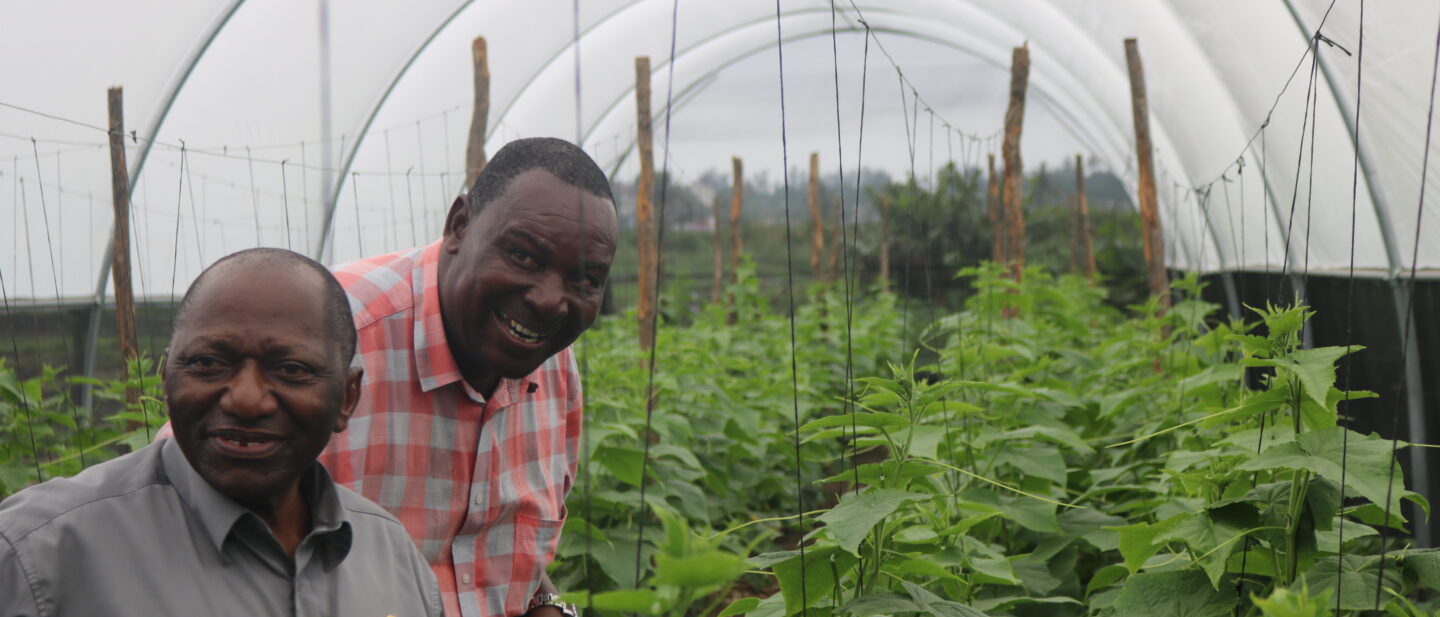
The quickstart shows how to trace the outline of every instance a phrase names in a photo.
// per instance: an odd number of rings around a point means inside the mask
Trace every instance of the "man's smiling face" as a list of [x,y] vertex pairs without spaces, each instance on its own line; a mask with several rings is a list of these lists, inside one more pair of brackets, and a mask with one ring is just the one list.
[[454,206],[446,224],[439,270],[439,296],[446,337],[462,373],[474,388],[488,394],[500,377],[517,378],[530,374],[551,356],[563,350],[592,325],[598,314],[616,245],[616,216],[612,202],[566,183],[545,169],[535,168],[514,176],[501,194],[475,214],[464,203]]
[[297,267],[266,263],[230,262],[204,277],[175,332],[165,370],[166,400],[177,443],[194,469],[216,490],[253,509],[265,510],[295,495],[298,479],[327,444],[332,433],[343,430],[358,398],[359,371],[351,371],[327,320],[327,299],[319,275]]

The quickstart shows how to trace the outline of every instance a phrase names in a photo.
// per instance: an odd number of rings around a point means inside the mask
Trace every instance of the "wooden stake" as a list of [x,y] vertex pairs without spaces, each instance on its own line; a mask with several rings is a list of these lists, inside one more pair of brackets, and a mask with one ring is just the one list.
[[1013,278],[1018,284],[1023,278],[1025,232],[1022,197],[1023,172],[1020,151],[1020,143],[1029,68],[1028,44],[1013,49],[1009,102],[1005,118],[1004,138],[1002,148],[1004,163],[1004,187],[1003,194],[1004,214],[1007,226],[1007,238],[1008,260],[1011,265]]
[[[743,244],[741,230],[744,185],[743,180],[743,163],[739,157],[732,157],[732,197],[729,215],[728,228],[730,251],[730,274],[732,283],[738,281],[738,273],[741,262],[741,256],[743,252]],[[738,315],[732,310],[727,317],[727,324],[733,325]],[[734,306],[734,300],[732,295],[727,298],[727,305]]]
[[832,282],[839,279],[840,260],[845,244],[843,236],[844,232],[842,205],[841,199],[837,198],[832,201],[834,207],[832,218],[830,248],[828,255],[827,273],[826,280]]
[[641,350],[648,350],[653,346],[655,334],[654,330],[656,271],[656,231],[652,198],[654,180],[651,110],[650,63],[646,55],[635,58],[637,119],[637,147],[640,165],[640,176],[637,190],[636,229],[637,236],[639,296],[637,314],[640,330],[639,335]]
[[821,260],[825,247],[824,220],[819,193],[819,156],[817,152],[811,152],[810,159],[809,178],[807,192],[807,202],[812,221],[812,239],[810,255],[810,262],[812,273],[819,279],[823,279],[823,273],[820,269]]
[[718,195],[713,198],[712,209],[713,237],[712,235],[713,257],[712,303],[717,303],[721,300],[725,277],[725,262],[724,249],[725,239],[723,233],[722,219],[724,212],[724,205]]
[[891,204],[889,196],[883,196],[880,203],[881,212],[880,267],[880,280],[882,291],[889,293],[890,251],[890,224]]
[[1000,181],[996,174],[995,165],[995,155],[992,153],[987,155],[988,161],[988,187],[987,196],[988,216],[992,230],[992,262],[1003,265],[1007,263],[1006,238],[1006,231],[1000,199]]
[[[116,302],[117,320],[122,363],[127,378],[140,376],[130,374],[129,365],[138,358],[138,345],[130,266],[129,235],[130,186],[124,141],[123,106],[123,89],[118,86],[108,89],[109,138],[112,178],[112,193],[114,218],[113,237],[112,272]],[[127,388],[125,394],[126,409],[139,405],[140,392],[137,388]]]
[[1168,276],[1166,270],[1162,230],[1158,216],[1153,159],[1148,113],[1148,102],[1142,64],[1136,39],[1127,37],[1124,41],[1130,81],[1139,173],[1138,197],[1142,223],[1143,249],[1151,294],[1159,298],[1159,312],[1163,315],[1171,305]]
[[466,191],[470,187],[487,162],[485,150],[485,137],[488,119],[490,74],[488,68],[487,44],[485,37],[476,37],[472,43],[474,86],[474,100],[472,120],[468,141],[466,157]]
[[730,256],[731,279],[733,283],[737,278],[743,252],[743,241],[741,225],[744,196],[743,167],[742,159],[738,157],[732,157],[732,196],[728,224]]
[[1076,190],[1075,188],[1078,221],[1077,232],[1079,239],[1077,244],[1079,249],[1078,261],[1081,269],[1092,285],[1096,283],[1097,269],[1093,250],[1092,233],[1088,212],[1088,199],[1085,188],[1085,177],[1082,155],[1076,154]]

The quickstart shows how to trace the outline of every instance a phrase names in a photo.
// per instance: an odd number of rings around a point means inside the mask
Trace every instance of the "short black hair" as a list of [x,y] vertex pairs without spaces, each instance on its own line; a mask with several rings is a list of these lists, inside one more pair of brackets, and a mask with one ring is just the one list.
[[326,329],[332,340],[340,345],[343,360],[347,366],[352,362],[357,345],[357,332],[355,328],[347,294],[333,274],[323,265],[306,256],[285,249],[265,247],[242,250],[224,257],[209,266],[193,281],[183,297],[172,319],[172,332],[179,331],[185,320],[193,297],[210,274],[221,266],[233,262],[237,266],[249,263],[300,268],[310,271],[320,278],[324,286]]
[[522,138],[508,143],[489,160],[475,180],[469,192],[469,208],[472,216],[478,214],[486,204],[500,196],[513,178],[532,169],[544,169],[566,183],[614,203],[608,178],[590,156],[577,146],[565,140],[553,137]]

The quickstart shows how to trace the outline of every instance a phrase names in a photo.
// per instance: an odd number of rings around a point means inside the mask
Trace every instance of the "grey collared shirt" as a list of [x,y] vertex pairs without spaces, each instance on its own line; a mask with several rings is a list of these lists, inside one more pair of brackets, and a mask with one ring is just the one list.
[[302,481],[302,491],[310,507],[313,528],[290,558],[259,516],[217,492],[192,469],[173,439],[164,439],[131,454],[94,466],[74,478],[54,480],[23,490],[0,504],[0,615],[50,617],[85,615],[268,616],[407,617],[440,616],[442,609],[435,577],[400,523],[375,504],[336,484],[318,462]]

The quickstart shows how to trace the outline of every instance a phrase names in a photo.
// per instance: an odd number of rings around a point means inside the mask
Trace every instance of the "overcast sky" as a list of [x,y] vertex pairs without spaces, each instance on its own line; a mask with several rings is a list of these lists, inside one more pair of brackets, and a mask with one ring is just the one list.
[[[998,67],[939,44],[894,34],[879,33],[880,40],[903,70],[922,100],[913,132],[914,167],[921,182],[948,158],[984,163],[984,151],[999,151],[999,134],[1007,102],[1009,67]],[[747,170],[780,170],[782,158],[777,58],[773,47],[743,59],[720,72],[711,84],[676,110],[671,125],[671,162],[679,179],[696,177],[706,169],[728,169],[730,155],[742,156]],[[916,117],[908,85],[903,93],[894,67],[872,41],[866,78],[863,151],[858,144],[864,49],[864,35],[851,32],[837,37],[844,166],[852,170],[858,157],[864,166],[883,169],[896,177],[909,173],[912,147],[906,128]],[[786,131],[791,169],[808,165],[808,152],[819,151],[824,173],[834,172],[836,151],[835,64],[829,35],[788,43],[784,46]],[[1021,151],[1028,169],[1060,164],[1084,149],[1037,97],[1031,95],[1026,111]],[[963,132],[993,138],[981,144],[952,134],[948,140],[943,124],[946,120]],[[664,148],[664,116],[655,118],[657,168]],[[622,138],[614,135],[608,145],[602,137],[591,145],[602,159]],[[636,172],[633,157],[621,169],[622,178]],[[663,108],[664,91],[655,92],[655,109]],[[923,104],[928,103],[935,112],[933,123]]]

